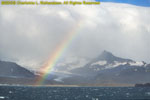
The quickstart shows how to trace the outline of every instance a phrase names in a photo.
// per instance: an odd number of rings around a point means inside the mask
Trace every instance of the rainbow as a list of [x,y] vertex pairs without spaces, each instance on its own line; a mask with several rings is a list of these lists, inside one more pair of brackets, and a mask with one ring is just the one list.
[[78,22],[73,28],[69,33],[68,31],[68,33],[63,40],[63,41],[60,42],[60,43],[54,50],[51,54],[49,60],[45,63],[43,67],[41,67],[40,72],[41,70],[41,74],[40,77],[38,77],[36,82],[35,85],[41,85],[43,84],[45,80],[51,72],[52,70],[52,68],[54,68],[56,64],[59,59],[63,54],[72,42],[79,32],[79,29],[80,31],[82,25],[82,21],[78,21]]

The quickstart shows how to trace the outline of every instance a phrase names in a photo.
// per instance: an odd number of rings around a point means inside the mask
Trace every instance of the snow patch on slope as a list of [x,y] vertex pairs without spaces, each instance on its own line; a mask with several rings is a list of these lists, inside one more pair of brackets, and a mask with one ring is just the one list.
[[130,62],[129,64],[132,66],[143,66],[145,64],[142,62]]
[[127,62],[122,62],[114,61],[114,65],[112,66],[117,67],[118,66],[127,64]]
[[122,62],[114,61],[114,63],[112,63],[105,67],[105,69],[109,69],[117,67],[121,65],[124,65],[128,63],[126,62]]
[[103,60],[105,61],[99,61],[92,64],[91,65],[91,66],[95,65],[99,65],[102,66],[107,64],[107,61]]

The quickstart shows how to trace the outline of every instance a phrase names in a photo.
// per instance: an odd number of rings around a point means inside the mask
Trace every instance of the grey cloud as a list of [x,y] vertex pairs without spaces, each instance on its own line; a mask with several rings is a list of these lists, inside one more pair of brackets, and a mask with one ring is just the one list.
[[81,27],[74,30],[77,31],[75,38],[67,49],[67,50],[64,54],[65,56],[70,55],[90,57],[94,57],[98,55],[105,49],[112,52],[118,56],[130,58],[137,60],[142,60],[150,62],[150,47],[148,46],[150,43],[150,8],[139,7],[128,5],[123,5],[107,3],[104,3],[99,6],[58,6],[60,7],[55,6],[51,6],[25,7],[27,6],[21,7],[10,7],[6,6],[0,7],[0,49],[0,59],[4,60],[8,60],[15,61],[20,64],[26,66],[33,68],[39,68],[49,57],[52,52],[72,29],[80,21]]

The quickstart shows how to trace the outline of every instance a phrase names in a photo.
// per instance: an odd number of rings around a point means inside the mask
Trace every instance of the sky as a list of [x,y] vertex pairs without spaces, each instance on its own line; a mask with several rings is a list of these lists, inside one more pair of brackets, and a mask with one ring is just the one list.
[[139,6],[141,6],[150,7],[150,0],[98,0],[96,1],[104,2],[108,2],[121,3],[125,3],[134,5]]
[[74,38],[70,45],[66,48],[66,52],[64,52],[62,57],[66,57],[74,56],[79,58],[82,57],[93,58],[99,55],[104,50],[110,51],[115,55],[120,57],[133,59],[133,60],[150,62],[150,45],[150,7],[139,6],[126,4],[114,3],[109,2],[105,3],[104,2],[100,5],[96,6],[35,6],[0,6],[0,60],[10,61],[15,62],[25,67],[33,69],[37,69],[41,67],[44,63],[51,55],[55,49],[70,31],[72,31],[77,24],[81,23],[81,28],[76,27],[77,34]]

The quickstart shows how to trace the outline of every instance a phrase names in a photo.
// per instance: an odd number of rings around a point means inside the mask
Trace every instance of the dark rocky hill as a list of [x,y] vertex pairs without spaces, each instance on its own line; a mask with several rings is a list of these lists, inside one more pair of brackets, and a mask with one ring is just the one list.
[[30,71],[22,67],[17,64],[12,62],[0,61],[0,77],[8,77],[23,78],[32,78],[36,76]]

